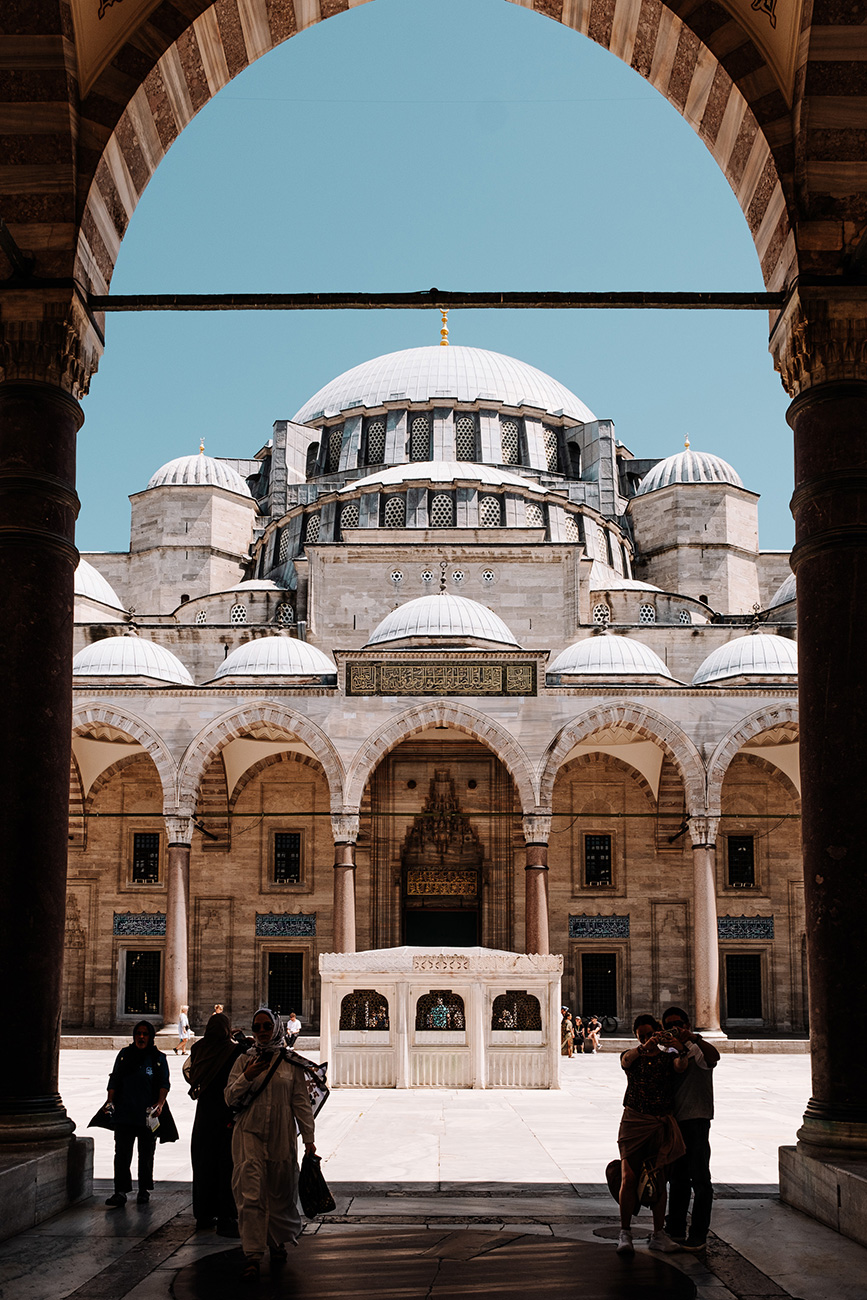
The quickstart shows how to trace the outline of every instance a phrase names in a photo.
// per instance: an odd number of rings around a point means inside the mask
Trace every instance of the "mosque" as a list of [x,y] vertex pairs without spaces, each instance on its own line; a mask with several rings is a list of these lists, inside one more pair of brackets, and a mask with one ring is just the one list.
[[[690,1007],[699,1026],[737,1036],[807,1030],[805,919],[800,838],[795,590],[787,553],[758,550],[757,497],[723,458],[685,445],[663,459],[638,459],[568,388],[524,362],[473,347],[451,346],[415,347],[362,363],[325,385],[250,458],[190,454],[165,464],[133,495],[129,551],[83,554],[76,576],[73,740],[63,1026],[120,1031],[142,1015],[170,1023],[183,1003],[199,1025],[218,1001],[239,1018],[265,999],[319,1025],[319,954],[418,944],[563,955],[563,999],[576,1009],[629,1022],[635,1012],[673,1002]],[[385,1013],[373,990],[359,990],[346,1028],[378,1028]],[[504,984],[513,1015],[521,994]]]

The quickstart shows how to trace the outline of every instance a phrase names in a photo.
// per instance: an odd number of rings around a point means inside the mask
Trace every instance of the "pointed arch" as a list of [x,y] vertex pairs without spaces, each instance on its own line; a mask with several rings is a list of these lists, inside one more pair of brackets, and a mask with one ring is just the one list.
[[285,734],[287,739],[294,738],[300,740],[312,750],[325,772],[328,783],[331,810],[338,813],[343,806],[344,768],[336,749],[322,728],[293,708],[275,701],[261,700],[234,710],[211,722],[191,743],[181,761],[178,782],[179,799],[182,805],[194,807],[205,772],[212,761],[229,742],[246,736],[251,729],[265,725]]
[[70,848],[84,850],[86,846],[86,829],[85,806],[83,784],[79,766],[74,751],[70,757],[70,799],[68,841]]
[[167,745],[145,722],[130,713],[112,706],[90,705],[75,710],[73,714],[73,735],[85,736],[104,727],[112,728],[125,734],[142,746],[152,760],[159,776],[162,792],[164,809],[169,810],[177,807],[177,786],[178,766]]
[[368,738],[353,760],[347,775],[346,790],[346,807],[354,811],[359,809],[367,782],[383,757],[403,741],[420,732],[438,726],[448,726],[471,736],[494,752],[508,770],[516,785],[523,814],[533,813],[537,805],[536,788],[532,767],[524,750],[512,736],[490,717],[458,701],[450,700],[437,700],[417,706],[393,718]]
[[722,804],[722,787],[729,765],[741,748],[762,733],[783,726],[798,726],[798,704],[790,703],[768,706],[758,710],[737,724],[720,740],[708,764],[708,810],[710,816],[719,816]]
[[618,727],[637,733],[658,744],[676,766],[683,782],[688,812],[694,815],[704,814],[706,799],[706,773],[699,751],[681,729],[660,714],[639,704],[626,702],[596,707],[573,719],[563,727],[549,747],[540,765],[539,796],[542,807],[550,807],[554,783],[558,771],[566,756],[575,745],[588,742],[595,733],[613,727]]

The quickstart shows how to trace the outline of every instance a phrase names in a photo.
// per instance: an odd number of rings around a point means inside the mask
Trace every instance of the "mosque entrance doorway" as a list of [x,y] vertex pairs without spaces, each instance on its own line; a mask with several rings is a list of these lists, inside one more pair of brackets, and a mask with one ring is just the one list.
[[407,830],[402,851],[403,933],[407,944],[473,946],[479,942],[478,909],[481,889],[482,843],[469,817],[461,810],[455,791],[455,782],[448,767],[436,766],[430,779],[428,795],[421,810]]

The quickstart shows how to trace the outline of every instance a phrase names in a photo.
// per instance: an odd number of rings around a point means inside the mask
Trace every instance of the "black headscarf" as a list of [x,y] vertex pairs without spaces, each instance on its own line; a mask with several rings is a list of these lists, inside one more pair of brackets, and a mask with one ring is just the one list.
[[203,1036],[191,1049],[187,1077],[190,1084],[201,1092],[224,1070],[228,1063],[241,1053],[242,1048],[231,1038],[231,1024],[228,1016],[222,1013],[215,1013],[209,1019]]

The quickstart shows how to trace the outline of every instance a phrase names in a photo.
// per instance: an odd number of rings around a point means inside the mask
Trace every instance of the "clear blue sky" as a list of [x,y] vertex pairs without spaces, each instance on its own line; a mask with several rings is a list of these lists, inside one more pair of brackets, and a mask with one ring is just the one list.
[[[695,133],[647,82],[583,36],[503,0],[376,0],[307,30],[259,61],[222,91],[175,142],[139,204],[124,242],[112,287],[113,292],[416,290],[420,289],[745,290],[764,287],[746,223],[723,175]],[[196,451],[202,436],[211,455],[252,455],[267,441],[274,419],[289,418],[325,381],[371,356],[439,340],[439,316],[433,312],[119,314],[107,318],[107,350],[85,403],[86,422],[80,435],[78,544],[84,550],[124,550],[130,541],[128,500],[166,460]],[[601,416],[614,419],[618,437],[638,456],[663,456],[691,446],[723,455],[760,494],[760,544],[765,550],[791,547],[792,450],[784,394],[768,353],[765,312],[452,312],[451,341],[516,355],[558,378]]]

